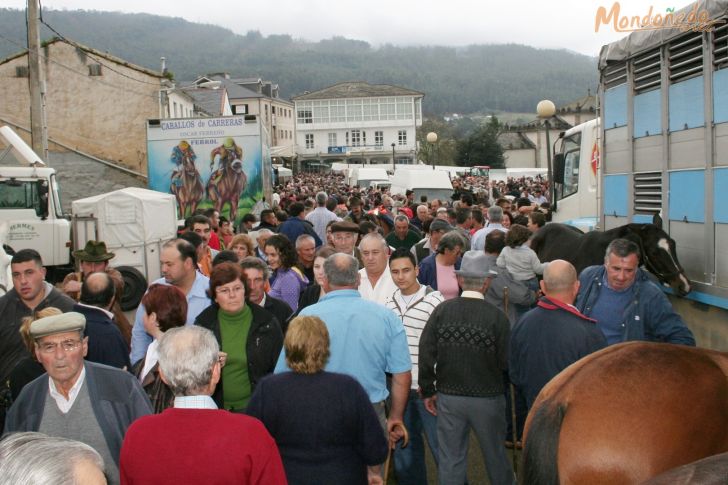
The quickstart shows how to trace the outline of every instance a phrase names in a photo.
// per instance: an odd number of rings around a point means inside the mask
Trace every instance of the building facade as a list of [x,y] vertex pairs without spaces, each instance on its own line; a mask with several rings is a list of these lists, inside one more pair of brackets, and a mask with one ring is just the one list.
[[[78,151],[119,164],[136,172],[146,173],[146,119],[174,117],[175,105],[179,118],[192,112],[192,100],[185,95],[173,92],[168,81],[162,74],[71,41],[57,39],[44,44],[41,50],[42,64],[46,82],[45,104],[49,143],[54,150],[59,148],[53,143],[59,143]],[[24,52],[0,61],[0,122],[14,126],[21,135],[29,140],[26,130],[30,127],[30,98],[28,80],[28,55]]]
[[398,86],[384,85],[373,85],[363,82],[345,82],[317,91],[294,97],[296,120],[296,152],[303,168],[309,165],[329,165],[334,162],[366,163],[377,163],[415,163],[417,154],[416,130],[422,123],[422,106],[423,93]]

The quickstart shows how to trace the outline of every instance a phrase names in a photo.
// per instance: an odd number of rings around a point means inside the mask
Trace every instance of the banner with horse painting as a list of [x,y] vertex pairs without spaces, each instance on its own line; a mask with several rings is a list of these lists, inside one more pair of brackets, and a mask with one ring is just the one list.
[[242,116],[229,117],[161,120],[148,120],[147,129],[148,182],[150,189],[176,195],[179,218],[187,218],[198,210],[214,207],[224,216],[236,224],[264,196],[264,166],[270,168],[269,154],[261,142],[261,128],[258,119]]

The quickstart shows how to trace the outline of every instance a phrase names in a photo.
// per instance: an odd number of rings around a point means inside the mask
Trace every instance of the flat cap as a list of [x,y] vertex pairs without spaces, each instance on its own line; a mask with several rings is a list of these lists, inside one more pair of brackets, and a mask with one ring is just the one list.
[[437,218],[432,221],[430,228],[430,232],[437,231],[443,231],[448,232],[454,229],[448,222],[442,219]]
[[41,318],[32,322],[30,328],[31,338],[36,339],[50,335],[67,332],[77,331],[81,331],[85,330],[86,320],[85,316],[80,313],[73,312]]
[[339,222],[331,224],[331,233],[342,232],[347,232],[360,233],[359,226],[352,222],[343,221]]

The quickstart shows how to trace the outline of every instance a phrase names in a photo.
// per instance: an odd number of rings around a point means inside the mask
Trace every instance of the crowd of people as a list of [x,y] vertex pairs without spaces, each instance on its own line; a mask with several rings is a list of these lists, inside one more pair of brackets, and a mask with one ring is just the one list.
[[549,221],[548,182],[537,178],[497,182],[472,176],[455,180],[452,200],[415,200],[411,191],[396,197],[381,189],[348,187],[340,176],[304,174],[277,188],[274,198],[243,217],[237,228],[212,208],[188,218],[177,239],[164,243],[159,256],[163,278],[150,283],[131,324],[118,308],[124,282],[110,264],[114,257],[102,241],[91,241],[74,254],[81,268],[55,287],[46,281],[41,255],[30,249],[19,249],[11,259],[13,289],[0,298],[0,375],[3,385],[4,438],[0,443],[0,483],[37,472],[29,451],[37,448],[39,457],[65,444],[62,467],[53,468],[70,480],[85,473],[91,483],[205,483],[384,484],[384,459],[392,452],[396,480],[399,485],[428,483],[425,457],[428,447],[437,466],[438,483],[463,485],[467,480],[467,454],[471,429],[476,435],[490,484],[513,484],[516,478],[505,448],[518,446],[527,411],[545,384],[571,363],[606,346],[628,340],[648,340],[695,345],[693,335],[662,293],[639,267],[640,248],[629,240],[617,239],[608,246],[603,265],[588,268],[579,275],[567,261],[540,262],[528,239]]

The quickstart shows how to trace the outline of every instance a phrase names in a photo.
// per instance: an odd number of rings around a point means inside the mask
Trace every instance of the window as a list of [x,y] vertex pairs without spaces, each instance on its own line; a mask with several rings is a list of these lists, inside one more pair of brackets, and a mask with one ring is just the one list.
[[405,130],[399,130],[398,133],[398,145],[402,146],[407,144],[407,131]]
[[314,147],[314,135],[312,134],[306,134],[305,137],[305,148],[308,149],[313,149]]
[[16,77],[21,78],[28,78],[29,76],[29,71],[28,66],[16,66]]
[[333,147],[338,146],[337,143],[337,134],[335,133],[328,133],[328,145],[329,147]]
[[101,64],[91,64],[87,66],[89,71],[89,76],[101,76],[102,74],[102,68]]
[[265,119],[266,124],[268,121],[268,104],[264,105]]
[[579,168],[580,155],[581,134],[578,133],[573,136],[564,139],[563,151],[564,155],[564,180],[563,184],[556,184],[556,199],[562,199],[571,195],[578,191]]
[[173,102],[173,117],[176,118],[178,117],[177,103],[175,102]]
[[412,119],[412,104],[409,98],[403,97],[396,97],[396,103],[397,119],[401,120],[408,119]]
[[375,131],[374,137],[375,143],[376,146],[380,148],[383,146],[383,131]]
[[298,123],[302,123],[307,124],[313,123],[313,116],[312,107],[308,106],[309,107],[303,107],[299,108],[297,113]]
[[351,146],[356,147],[362,146],[361,145],[361,131],[359,130],[351,130]]
[[47,183],[43,181],[0,181],[0,208],[7,209],[33,209],[38,217],[43,217],[44,213],[47,213],[48,195]]
[[273,114],[277,113],[276,112],[275,106],[272,106],[271,109],[271,113]]
[[239,105],[233,105],[232,108],[233,114],[248,114],[248,105],[246,104],[241,104]]

